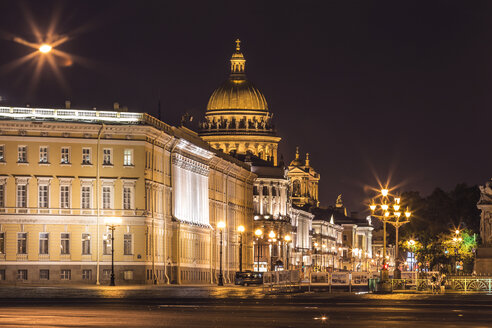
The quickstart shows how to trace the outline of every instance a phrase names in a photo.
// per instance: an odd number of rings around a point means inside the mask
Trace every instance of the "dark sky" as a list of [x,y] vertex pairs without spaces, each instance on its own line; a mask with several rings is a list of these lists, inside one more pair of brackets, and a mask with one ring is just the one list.
[[[279,135],[283,138],[280,149],[288,163],[292,158],[297,144],[303,153],[310,152],[312,164],[321,175],[320,196],[322,205],[333,204],[338,194],[342,192],[346,204],[356,211],[368,195],[365,186],[377,186],[377,177],[384,181],[391,177],[391,185],[402,184],[401,190],[416,190],[426,195],[436,187],[451,189],[458,183],[481,184],[492,177],[492,1],[223,1],[99,1],[1,1],[0,40],[0,95],[4,106],[21,105],[61,107],[69,97],[74,107],[108,109],[116,101],[134,111],[145,111],[155,115],[159,96],[162,102],[163,120],[174,125],[183,112],[189,112],[201,118],[212,91],[227,77],[235,38],[242,38],[248,76],[265,95],[275,118]],[[13,69],[9,62],[29,53],[30,49],[11,40],[12,34],[34,42],[35,37],[28,23],[30,15],[44,34],[58,11],[59,17],[55,32],[72,38],[57,49],[76,55],[72,65],[63,65],[64,61],[58,62],[64,83],[45,65],[38,81],[32,84],[35,69],[29,62]]]

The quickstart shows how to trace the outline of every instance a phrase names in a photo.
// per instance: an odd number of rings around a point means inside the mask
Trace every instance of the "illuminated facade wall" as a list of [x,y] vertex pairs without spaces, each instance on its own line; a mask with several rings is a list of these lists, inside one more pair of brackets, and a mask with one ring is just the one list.
[[[252,225],[252,203],[252,181],[255,177],[246,166],[223,154],[218,155],[200,139],[192,140],[179,129],[171,127],[146,114],[68,110],[59,110],[1,107],[0,115],[0,283],[96,283],[107,284],[110,276],[111,250],[110,232],[104,219],[118,217],[123,221],[115,230],[115,262],[117,283],[213,283],[216,275],[215,268],[218,261],[218,241],[215,235],[216,216],[210,213],[217,196],[210,194],[210,175],[218,176],[214,181],[223,179],[221,172],[232,172],[243,192],[238,192],[234,201],[224,203],[225,211],[235,213],[235,221],[228,222],[226,234],[231,235],[224,247],[225,254],[230,254],[228,269],[233,271],[238,267],[235,236],[233,232],[235,222]],[[174,174],[173,158],[179,158],[192,166],[186,166],[192,174],[178,172],[179,178]],[[253,265],[251,257],[244,257],[245,267]],[[181,196],[173,197],[173,191],[179,192]],[[188,202],[185,193],[194,201]]]

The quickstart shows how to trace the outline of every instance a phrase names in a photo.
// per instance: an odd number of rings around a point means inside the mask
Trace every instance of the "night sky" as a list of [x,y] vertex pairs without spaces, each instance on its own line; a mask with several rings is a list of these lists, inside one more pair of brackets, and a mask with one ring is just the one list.
[[[312,166],[321,174],[320,197],[322,206],[332,204],[341,192],[345,202],[353,211],[363,208],[361,204],[369,195],[367,186],[377,186],[377,178],[402,186],[400,190],[417,190],[426,196],[436,187],[451,189],[458,183],[481,184],[492,177],[492,1],[223,1],[98,1],[0,1],[0,105],[4,106],[63,107],[65,99],[71,99],[73,108],[109,109],[115,101],[131,110],[156,114],[160,97],[164,122],[176,124],[184,111],[193,114],[196,120],[203,117],[210,94],[228,76],[230,59],[236,37],[241,39],[248,77],[265,95],[282,139],[280,150],[288,164],[293,158],[296,144],[300,146],[301,153],[309,152]],[[29,24],[32,19],[45,34],[51,22],[56,21],[55,33],[69,36],[70,40],[57,48],[75,56],[57,61],[63,81],[45,64],[38,79],[34,80],[34,64],[26,63],[14,68],[11,62],[31,52],[30,48],[12,41],[13,35],[35,43],[36,38]]]

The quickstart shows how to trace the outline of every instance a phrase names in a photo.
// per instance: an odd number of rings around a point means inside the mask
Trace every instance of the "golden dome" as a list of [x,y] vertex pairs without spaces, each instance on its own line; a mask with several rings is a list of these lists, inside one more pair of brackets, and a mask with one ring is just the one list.
[[232,55],[231,62],[231,73],[229,79],[226,81],[214,91],[209,100],[207,107],[207,111],[224,110],[251,110],[268,111],[268,106],[264,96],[251,82],[247,80],[245,73],[245,60],[243,55],[240,51],[240,41],[236,40],[236,52]]

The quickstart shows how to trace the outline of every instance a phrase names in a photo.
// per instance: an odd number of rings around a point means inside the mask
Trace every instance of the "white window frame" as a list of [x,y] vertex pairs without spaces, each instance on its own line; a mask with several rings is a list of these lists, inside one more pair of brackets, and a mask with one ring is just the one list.
[[103,250],[102,248],[103,255],[111,255],[111,251],[113,246],[111,242],[111,232],[109,231],[104,234],[103,235],[103,244],[102,242]]
[[[63,209],[69,209],[70,207],[70,197],[71,199],[70,185],[65,184],[61,184],[60,187],[60,208]],[[66,198],[65,200],[65,196],[66,194]]]
[[82,272],[82,280],[92,280],[92,270],[90,269],[83,269]]
[[[91,255],[91,235],[90,233],[82,233],[82,245],[81,252],[82,250],[82,255]],[[88,242],[88,252],[84,252],[85,248],[84,246],[84,242]],[[84,238],[84,236],[86,236],[89,238]]]
[[6,188],[7,190],[6,178],[4,178],[0,177],[0,208],[4,208],[6,205],[6,199],[7,195]]
[[103,163],[101,163],[105,166],[113,166],[113,149],[111,148],[104,148],[103,151]]
[[[40,232],[39,235],[39,254],[41,255],[45,255],[49,254],[49,233],[47,232]],[[46,243],[46,247],[45,252],[41,252],[42,248],[41,245],[42,241],[45,241]],[[42,237],[42,235],[46,235],[46,237]]]
[[60,272],[60,280],[71,280],[71,269],[61,269]]
[[[16,185],[16,207],[19,208],[27,208],[28,206],[28,183],[26,182],[17,182]],[[19,198],[20,192],[19,187],[24,187],[25,189],[24,191],[25,193],[22,198],[23,202],[21,202],[20,196]]]
[[[82,165],[92,165],[92,148],[90,147],[83,147],[82,150]],[[84,154],[84,151],[86,151],[86,154]]]
[[40,146],[39,149],[39,163],[42,164],[48,164],[49,162],[49,147],[47,146]]
[[[100,196],[100,200],[101,208],[104,210],[110,210],[115,208],[114,205],[114,179],[102,179]],[[105,207],[104,196],[104,192],[105,188],[109,188],[109,197],[110,195],[109,204],[109,208]]]
[[[27,145],[18,145],[18,155],[17,162],[20,163],[28,163],[28,159],[27,152],[28,154],[28,149]],[[22,153],[22,157],[21,155]]]
[[[134,238],[132,233],[125,233],[123,237],[123,247],[124,255],[132,255],[134,254],[133,243]],[[127,252],[127,236],[129,236],[130,247],[129,250],[131,252]]]
[[124,149],[123,156],[123,165],[126,166],[134,166],[134,150],[130,148],[126,148],[128,149]]
[[[60,254],[63,255],[69,255],[71,254],[70,249],[71,234],[67,232],[62,232],[60,235]],[[66,247],[64,247],[64,241],[68,242]],[[64,237],[64,235],[68,235],[68,238]],[[65,251],[65,252],[62,251],[66,250]]]
[[0,255],[3,254],[5,254],[5,250],[6,242],[5,244],[6,233],[4,231],[0,231]]
[[[70,147],[66,146],[62,147],[61,146],[60,153],[60,163],[63,164],[71,164],[71,151]],[[66,150],[67,159],[68,160],[64,161],[65,156],[64,155],[64,150]]]
[[[135,209],[135,181],[131,180],[123,180],[122,193],[122,208],[125,210],[131,210]],[[125,190],[129,190],[130,194],[129,202],[128,206],[127,206],[125,194]]]
[[[28,247],[27,243],[28,237],[28,233],[26,232],[18,232],[17,235],[17,254],[22,254],[20,255],[27,254],[27,247]],[[21,250],[20,243],[21,241],[25,241],[22,243],[26,244],[21,248],[23,248],[23,252],[18,252]],[[21,237],[22,234],[25,237]]]
[[5,146],[4,144],[0,144],[0,162],[4,162],[6,161],[5,156]]

